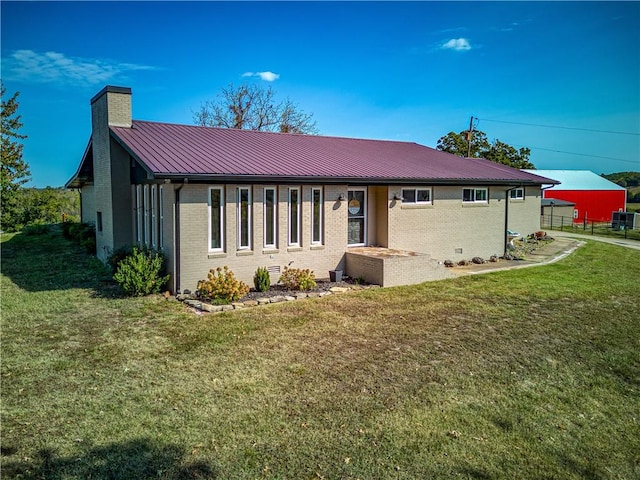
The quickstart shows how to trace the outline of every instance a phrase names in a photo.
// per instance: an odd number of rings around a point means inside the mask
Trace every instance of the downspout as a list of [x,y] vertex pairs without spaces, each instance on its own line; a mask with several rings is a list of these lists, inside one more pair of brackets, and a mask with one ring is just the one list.
[[505,211],[504,234],[504,242],[503,255],[506,255],[508,246],[508,223],[509,201],[509,192],[518,188],[523,188],[522,186],[513,187],[505,190]]
[[181,249],[180,240],[180,192],[187,182],[186,178],[183,183],[174,191],[175,195],[174,206],[174,220],[173,224],[174,246],[174,295],[177,295],[181,293],[180,288],[181,279],[180,270],[180,253]]

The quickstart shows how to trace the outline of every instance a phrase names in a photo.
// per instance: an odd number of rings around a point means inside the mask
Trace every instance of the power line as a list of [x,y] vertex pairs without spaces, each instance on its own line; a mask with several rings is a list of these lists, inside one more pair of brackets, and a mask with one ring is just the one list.
[[529,147],[522,145],[518,145],[514,144],[514,146],[528,148],[532,149],[552,152],[566,154],[581,156],[597,158],[602,159],[613,160],[621,162],[630,163],[638,165],[640,163],[637,161],[628,160],[612,157],[602,156],[587,154],[563,151],[538,147]]
[[[548,128],[555,128],[559,129],[572,130],[585,131],[595,133],[602,133],[623,135],[640,136],[640,133],[628,132],[622,132],[606,130],[591,129],[575,127],[558,126],[550,125],[545,125],[529,123],[508,121],[496,120],[475,117],[479,120],[489,122],[511,124],[529,126]],[[606,156],[601,158],[607,158]]]

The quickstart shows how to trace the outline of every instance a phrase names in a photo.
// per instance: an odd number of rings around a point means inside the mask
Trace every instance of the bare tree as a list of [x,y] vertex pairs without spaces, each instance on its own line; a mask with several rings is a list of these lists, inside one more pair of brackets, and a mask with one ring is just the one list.
[[226,88],[222,88],[215,101],[208,101],[203,103],[199,111],[194,112],[193,119],[197,125],[217,127],[288,133],[317,134],[316,124],[311,115],[304,112],[288,98],[278,103],[275,98],[275,93],[271,87],[261,88],[254,84],[246,84],[235,87],[231,84]]

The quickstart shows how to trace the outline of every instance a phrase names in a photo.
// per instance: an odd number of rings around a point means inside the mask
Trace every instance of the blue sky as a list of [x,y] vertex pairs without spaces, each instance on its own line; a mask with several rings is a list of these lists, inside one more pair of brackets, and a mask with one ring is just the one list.
[[133,88],[133,119],[193,124],[193,112],[230,83],[254,82],[274,88],[280,98],[289,97],[306,113],[312,113],[322,135],[413,141],[434,148],[441,135],[468,128],[470,116],[478,117],[477,125],[489,138],[532,149],[530,160],[540,169],[583,169],[601,173],[640,170],[640,2],[613,2],[318,2],[1,2],[1,53],[2,79],[9,95],[18,90],[25,135],[24,157],[32,169],[31,186],[61,186],[74,174],[90,136],[89,99],[107,84]]

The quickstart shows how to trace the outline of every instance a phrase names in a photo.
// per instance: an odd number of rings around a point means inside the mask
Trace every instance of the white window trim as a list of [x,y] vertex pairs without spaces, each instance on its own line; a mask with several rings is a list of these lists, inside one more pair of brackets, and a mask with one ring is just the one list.
[[[264,189],[263,210],[263,228],[264,226],[263,242],[264,248],[271,248],[275,249],[277,245],[277,230],[278,204],[277,189],[274,187],[269,187]],[[269,191],[273,192],[273,210],[274,208],[272,224],[273,236],[273,242],[268,244],[267,239],[267,192]]]
[[153,249],[157,249],[157,230],[158,226],[157,211],[156,205],[157,205],[157,185],[152,185],[150,190],[151,200],[150,206],[151,226],[151,245]]
[[[350,244],[347,239],[347,247],[356,247],[363,246],[367,245],[368,237],[368,190],[366,187],[358,188],[348,188],[348,192],[364,192],[364,197],[363,215],[354,218],[363,218],[363,226],[364,230],[363,235],[363,243],[358,243]],[[349,220],[349,216],[347,222],[347,224]]]
[[160,184],[158,191],[158,212],[159,218],[158,241],[158,246],[161,251],[164,246],[163,238],[164,234],[164,214],[163,197],[164,187]]
[[[288,192],[288,213],[288,246],[300,246],[300,238],[301,228],[300,221],[301,217],[300,212],[300,187],[289,187]],[[293,191],[297,192],[296,211],[296,235],[297,241],[292,242],[292,221],[291,223],[292,215],[292,203],[291,199]]]
[[[224,232],[225,234],[224,224],[225,220],[224,215],[224,208],[225,204],[224,191],[224,187],[209,187],[208,192],[208,226],[209,224],[208,233],[208,252],[220,252],[224,251]],[[220,231],[220,248],[212,248],[212,213],[211,192],[217,189],[220,193],[220,200],[219,213],[220,223],[219,227]]]
[[[323,189],[319,187],[313,187],[311,190],[311,210],[310,208],[311,216],[311,245],[319,245],[323,244],[323,205],[324,207],[323,198]],[[318,240],[314,240],[315,232],[315,224],[314,219],[316,206],[315,205],[314,198],[315,192],[319,192],[319,213],[318,236]]]
[[135,207],[136,213],[136,243],[141,246],[143,239],[142,233],[143,229],[143,225],[142,186],[137,184],[135,187],[135,199],[136,203]]
[[[510,200],[519,201],[523,201],[524,199],[524,187],[518,187],[509,191],[509,196]],[[521,194],[519,197],[518,194],[519,191]],[[515,195],[517,196],[513,196],[514,195]]]
[[[429,205],[432,204],[433,199],[432,192],[432,188],[428,187],[426,188],[421,187],[417,188],[401,188],[402,198],[402,204],[406,204]],[[429,191],[429,201],[418,201],[418,191]],[[413,189],[415,201],[406,201],[404,198],[404,191],[408,191]]]
[[[238,187],[237,190],[237,250],[251,250],[252,226],[252,202],[251,187]],[[241,199],[241,192],[247,190],[247,237],[248,245],[241,245],[242,233],[242,219],[241,212],[242,208]]]
[[[488,188],[482,187],[476,188],[478,187],[470,187],[466,188],[463,188],[463,193],[462,195],[463,199],[463,203],[468,204],[488,204],[489,199],[489,195]],[[472,190],[473,194],[473,200],[464,201],[464,190]],[[482,200],[477,200],[477,191],[484,191],[485,193],[486,199]]]

